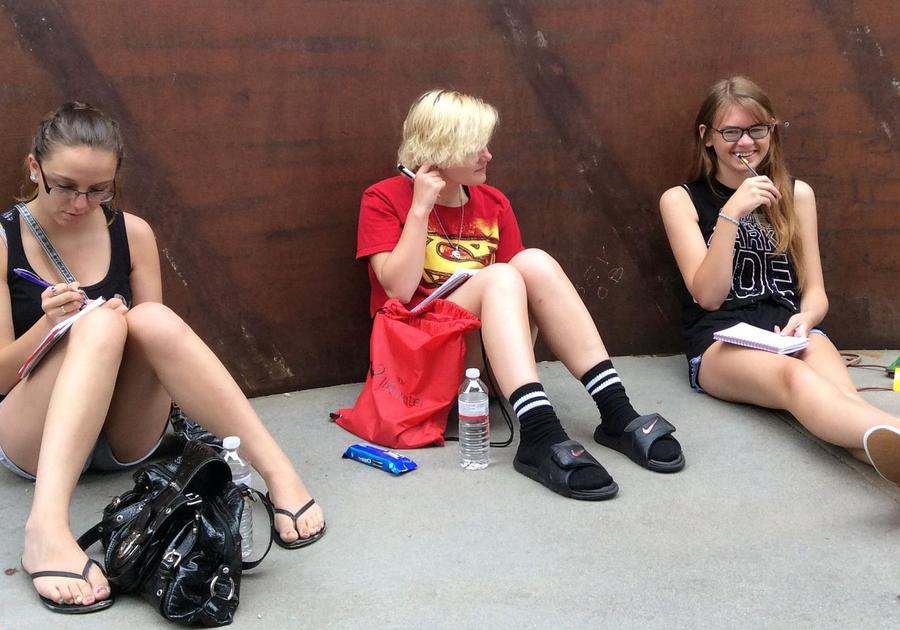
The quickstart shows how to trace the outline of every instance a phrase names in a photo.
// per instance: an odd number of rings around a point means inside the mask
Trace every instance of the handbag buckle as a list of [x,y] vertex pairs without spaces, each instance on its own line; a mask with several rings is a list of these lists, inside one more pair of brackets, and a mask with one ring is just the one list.
[[186,506],[196,505],[202,503],[202,498],[197,494],[192,492],[188,492],[184,495],[187,500]]
[[165,554],[163,558],[163,562],[169,564],[172,569],[176,568],[180,563],[182,559],[182,555],[176,550],[172,549]]
[[[233,598],[235,591],[235,584],[233,579],[230,576],[227,578],[230,584],[230,590],[228,594],[224,599],[227,601],[231,600]],[[216,597],[215,587],[220,576],[217,573],[212,579],[210,583],[210,597]]]

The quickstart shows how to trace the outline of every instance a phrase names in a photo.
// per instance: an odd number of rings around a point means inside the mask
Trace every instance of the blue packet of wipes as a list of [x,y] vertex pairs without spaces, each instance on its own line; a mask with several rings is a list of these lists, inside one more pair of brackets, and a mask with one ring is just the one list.
[[417,464],[407,457],[366,444],[355,444],[348,447],[342,457],[350,459],[399,475],[417,469]]

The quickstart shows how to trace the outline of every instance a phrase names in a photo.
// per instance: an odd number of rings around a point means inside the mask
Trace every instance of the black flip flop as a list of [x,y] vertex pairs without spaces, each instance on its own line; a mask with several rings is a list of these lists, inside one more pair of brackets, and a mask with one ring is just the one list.
[[522,463],[516,456],[513,463],[515,470],[532,479],[537,481],[558,494],[579,500],[596,501],[609,499],[615,496],[618,491],[618,485],[613,481],[603,487],[589,490],[572,489],[569,483],[572,473],[578,469],[586,467],[599,467],[604,473],[608,474],[601,464],[578,442],[574,440],[567,440],[550,447],[551,453],[537,466]]
[[[285,542],[281,537],[276,527],[274,519],[272,521],[272,539],[281,547],[287,549],[298,549],[312,544],[320,539],[324,536],[326,529],[325,523],[318,532],[307,538],[299,538],[292,542]],[[267,492],[266,497],[275,513],[289,517],[299,537],[299,532],[296,526],[296,519],[304,513],[316,503],[313,498],[298,510],[292,513],[288,510],[276,507],[272,501],[270,496]]]
[[[89,605],[60,603],[37,593],[45,607],[56,613],[67,614],[84,614],[91,613],[106,609],[112,606],[114,602],[112,597],[103,600],[99,600]],[[87,577],[92,565],[97,564],[93,559],[88,558],[83,570],[81,574],[65,571],[56,571],[52,570],[29,573],[23,567],[23,571],[33,580],[42,577],[59,577],[77,579],[90,583]]]
[[677,429],[658,413],[654,413],[637,417],[628,424],[621,435],[617,436],[608,435],[599,425],[594,432],[594,439],[597,443],[620,452],[624,454],[641,466],[655,472],[671,473],[679,471],[685,467],[685,459],[682,452],[675,460],[667,462],[650,459],[649,452],[652,444],[660,438],[669,435]]

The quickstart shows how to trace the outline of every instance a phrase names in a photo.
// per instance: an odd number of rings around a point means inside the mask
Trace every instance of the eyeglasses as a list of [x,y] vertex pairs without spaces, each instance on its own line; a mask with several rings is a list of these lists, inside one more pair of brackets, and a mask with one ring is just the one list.
[[111,188],[106,188],[98,190],[81,191],[74,187],[62,185],[49,185],[42,169],[41,163],[37,161],[44,188],[47,194],[59,199],[74,203],[80,195],[84,195],[90,204],[99,204],[107,202],[113,199],[116,193],[115,180],[113,180]]
[[770,124],[758,124],[747,128],[733,127],[727,127],[720,129],[712,127],[712,129],[720,133],[726,142],[738,142],[746,133],[751,139],[760,140],[768,136],[774,125]]

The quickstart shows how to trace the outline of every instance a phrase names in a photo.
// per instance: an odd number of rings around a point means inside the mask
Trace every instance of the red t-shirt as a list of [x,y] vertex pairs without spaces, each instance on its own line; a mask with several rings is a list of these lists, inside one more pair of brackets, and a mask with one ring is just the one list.
[[[423,299],[448,278],[457,267],[479,269],[496,262],[507,262],[524,248],[516,218],[508,200],[498,189],[485,185],[468,187],[469,197],[464,209],[435,205],[429,217],[426,242],[426,251],[422,278],[408,306],[412,307]],[[392,251],[398,242],[413,198],[413,183],[403,176],[396,176],[377,183],[367,189],[362,196],[358,227],[358,242],[356,258],[361,261],[376,253]],[[369,263],[368,270],[372,290],[370,309],[373,314],[389,299]],[[452,254],[457,244],[460,256],[456,259]]]

